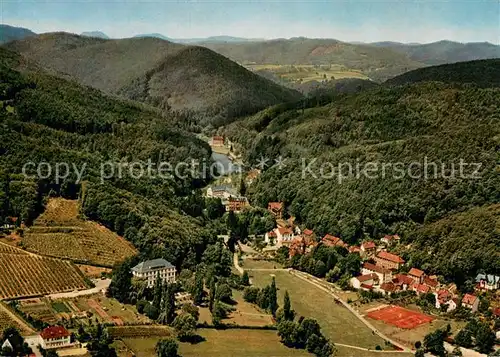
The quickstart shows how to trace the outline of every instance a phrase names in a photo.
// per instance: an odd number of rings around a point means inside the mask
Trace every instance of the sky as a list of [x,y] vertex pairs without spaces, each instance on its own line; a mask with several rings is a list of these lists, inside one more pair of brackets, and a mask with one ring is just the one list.
[[406,0],[308,0],[230,1],[226,0],[210,1],[197,0],[184,1],[162,0],[107,0],[103,1],[87,0],[0,0],[0,23],[28,28],[37,33],[58,31],[77,32],[100,30],[113,38],[130,37],[137,34],[160,33],[171,38],[193,38],[223,35],[252,38],[288,38],[292,37],[333,38],[344,41],[358,41],[363,42],[390,41],[427,43],[446,39],[461,42],[488,42],[500,44],[500,0],[450,0],[446,1]]

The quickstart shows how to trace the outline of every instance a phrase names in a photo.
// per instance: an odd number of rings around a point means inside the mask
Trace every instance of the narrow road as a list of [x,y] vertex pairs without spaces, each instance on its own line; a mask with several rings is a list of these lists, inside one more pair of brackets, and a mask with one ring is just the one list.
[[96,286],[93,288],[85,290],[70,292],[53,294],[46,296],[52,299],[71,298],[88,295],[91,295],[99,293],[103,290],[107,290],[108,289],[111,282],[111,279],[106,279],[104,280],[95,280],[93,281]]

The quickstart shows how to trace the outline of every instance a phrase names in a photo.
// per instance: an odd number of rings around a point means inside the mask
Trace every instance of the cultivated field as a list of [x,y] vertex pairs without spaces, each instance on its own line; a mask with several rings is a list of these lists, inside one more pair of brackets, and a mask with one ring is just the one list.
[[[283,345],[279,340],[276,331],[262,330],[248,330],[232,329],[226,330],[204,329],[200,329],[196,332],[206,340],[197,344],[181,343],[179,349],[179,354],[184,357],[232,357],[236,356],[241,357],[282,357],[313,356],[303,350],[290,349]],[[154,349],[159,338],[128,338],[123,340],[126,346],[138,356],[145,357],[156,357]]]
[[77,290],[87,288],[84,277],[72,263],[56,259],[32,255],[12,254],[0,254],[0,299],[16,298]]
[[0,254],[19,254],[23,255],[27,254],[26,252],[21,249],[18,248],[8,244],[0,242]]
[[367,79],[369,78],[359,71],[348,69],[340,65],[325,65],[317,66],[304,64],[300,65],[284,65],[262,64],[256,64],[252,65],[245,65],[246,68],[255,72],[264,71],[271,72],[282,79],[298,83],[305,83],[311,81],[319,81],[335,79],[352,78]]
[[320,324],[325,335],[335,343],[336,342],[365,348],[374,349],[378,345],[385,348],[385,341],[376,335],[349,311],[341,305],[336,304],[330,295],[311,284],[309,284],[285,271],[249,271],[250,278],[252,279],[254,285],[262,287],[270,283],[273,275],[275,276],[278,289],[279,304],[282,304],[285,290],[288,290],[291,299],[292,307],[296,311],[298,315],[316,319]]
[[78,201],[55,198],[48,202],[46,210],[35,222],[33,226],[25,234],[22,241],[28,250],[44,255],[67,259],[80,263],[85,263],[106,266],[112,266],[130,256],[134,255],[138,252],[125,240],[108,229],[94,222],[82,220],[78,216]]
[[33,329],[25,323],[19,319],[13,316],[13,313],[9,311],[7,307],[2,303],[0,303],[0,337],[3,330],[9,327],[14,327],[18,329],[23,335],[34,333]]

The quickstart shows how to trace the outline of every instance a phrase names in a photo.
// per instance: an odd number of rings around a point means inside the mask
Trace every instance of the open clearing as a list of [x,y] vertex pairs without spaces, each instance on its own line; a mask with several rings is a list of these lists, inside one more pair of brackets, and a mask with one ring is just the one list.
[[[276,331],[268,330],[250,330],[232,329],[226,330],[204,329],[200,329],[196,332],[206,340],[197,344],[184,343],[180,343],[179,354],[184,357],[232,357],[236,356],[247,357],[280,357],[313,356],[303,350],[290,349],[283,345],[279,340]],[[127,338],[122,340],[126,346],[138,356],[145,357],[156,357],[154,349],[159,338]]]
[[285,291],[288,290],[291,299],[292,307],[298,315],[316,319],[320,324],[325,335],[335,343],[336,342],[370,349],[374,349],[378,345],[385,348],[385,341],[381,338],[372,333],[372,331],[343,306],[336,304],[331,296],[325,292],[309,284],[285,271],[250,271],[249,273],[254,285],[262,287],[270,283],[274,274],[278,290],[279,304],[282,304]]
[[307,64],[291,65],[259,64],[250,64],[244,66],[248,69],[255,72],[264,71],[271,72],[283,79],[298,83],[305,83],[311,81],[320,81],[334,79],[352,78],[367,79],[369,78],[359,71],[348,69],[343,66],[334,64],[330,65],[322,65],[316,66]]
[[93,264],[110,267],[137,253],[136,249],[126,240],[104,227],[94,222],[82,220],[78,216],[78,202],[74,200],[68,200],[60,198],[49,199],[45,212],[36,219],[33,226],[25,232],[22,242],[28,250],[44,255],[72,260],[79,263]]

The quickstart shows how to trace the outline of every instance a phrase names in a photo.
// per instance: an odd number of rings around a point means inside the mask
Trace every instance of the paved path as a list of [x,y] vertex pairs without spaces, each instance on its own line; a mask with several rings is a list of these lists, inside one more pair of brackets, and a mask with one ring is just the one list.
[[111,282],[111,279],[106,279],[104,280],[93,280],[95,287],[90,289],[78,291],[64,293],[60,293],[48,295],[48,297],[52,299],[71,298],[88,295],[92,295],[94,294],[101,293],[102,290],[107,290]]
[[382,350],[376,350],[364,348],[356,346],[349,345],[335,342],[335,346],[340,346],[353,349],[359,350],[372,352],[377,353],[383,353],[381,354],[388,353],[404,353],[404,351],[400,351],[392,350],[394,351]]

